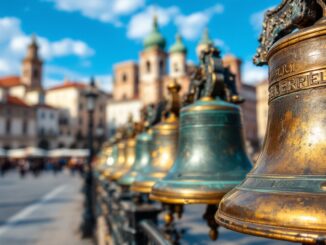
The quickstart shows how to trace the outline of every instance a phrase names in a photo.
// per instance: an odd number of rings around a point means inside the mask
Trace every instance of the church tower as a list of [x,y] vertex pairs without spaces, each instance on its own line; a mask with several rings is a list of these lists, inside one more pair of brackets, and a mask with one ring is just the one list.
[[183,43],[181,35],[177,34],[176,37],[176,41],[171,47],[169,53],[169,63],[170,76],[173,78],[179,78],[185,76],[187,71],[186,70],[186,61],[187,49]]
[[204,31],[201,39],[197,46],[196,51],[196,52],[199,58],[199,56],[202,50],[206,49],[207,47],[214,46],[214,42],[211,39],[209,35],[209,32],[207,27]]
[[156,103],[162,99],[163,95],[163,79],[166,74],[167,56],[165,50],[166,42],[159,30],[157,18],[154,16],[152,30],[144,40],[144,50],[140,53],[139,70],[139,97],[141,101],[145,104]]
[[22,70],[21,81],[31,90],[38,90],[42,89],[42,65],[43,63],[41,59],[39,58],[38,53],[38,45],[36,39],[36,38],[33,34],[31,44],[28,46],[27,51],[26,57],[23,59],[22,64]]

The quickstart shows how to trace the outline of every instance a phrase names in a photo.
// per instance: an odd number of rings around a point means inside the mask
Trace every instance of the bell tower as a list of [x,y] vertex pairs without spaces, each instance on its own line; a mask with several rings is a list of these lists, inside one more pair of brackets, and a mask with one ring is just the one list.
[[156,16],[154,16],[152,30],[144,40],[144,50],[140,53],[139,70],[139,96],[144,104],[157,103],[162,99],[163,95],[163,79],[166,74],[167,59],[167,55],[165,51],[166,42],[159,30],[158,22]]
[[32,36],[32,41],[28,47],[27,49],[27,53],[25,57],[22,62],[22,72],[21,79],[22,83],[26,84],[29,89],[42,89],[42,67],[43,61],[39,58],[38,53],[38,46],[35,35]]
[[173,78],[177,78],[182,77],[186,75],[186,60],[187,50],[182,40],[182,39],[181,35],[177,34],[176,37],[176,41],[173,46],[171,46],[169,53],[169,57],[170,65],[169,63],[170,76]]

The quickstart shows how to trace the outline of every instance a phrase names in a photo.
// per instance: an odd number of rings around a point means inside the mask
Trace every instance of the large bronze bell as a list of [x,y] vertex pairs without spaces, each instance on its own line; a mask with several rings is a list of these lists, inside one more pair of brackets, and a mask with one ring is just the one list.
[[[205,73],[206,77],[204,91],[200,92],[203,95],[201,99],[181,109],[180,119],[179,140],[177,155],[176,160],[164,179],[156,181],[149,198],[165,203],[176,204],[190,204],[194,203],[213,204],[217,204],[225,194],[242,181],[251,168],[251,163],[246,153],[243,136],[240,109],[237,105],[222,100],[234,100],[239,97],[230,95],[231,90],[226,89],[227,82],[219,51],[212,47],[206,50],[202,55],[202,62],[205,68]],[[216,94],[222,99],[214,99]]]
[[156,125],[153,129],[153,143],[151,155],[151,164],[146,167],[136,177],[135,181],[130,189],[136,192],[146,193],[150,193],[152,187],[157,180],[163,178],[171,167],[175,159],[178,139],[178,130],[179,122],[178,117],[180,105],[180,100],[178,94],[181,88],[179,84],[174,80],[168,84],[168,89],[170,96],[164,118],[162,122]]
[[[269,107],[267,131],[262,152],[255,167],[248,175],[243,183],[225,196],[221,203],[216,219],[220,224],[233,230],[258,236],[304,243],[326,244],[326,16],[326,7],[324,1],[307,0],[295,1],[285,1],[273,11],[268,12],[265,16],[263,33],[261,37],[261,45],[254,60],[256,64],[269,63]],[[291,34],[284,36],[294,30],[298,30]]]
[[136,138],[136,147],[135,149],[136,153],[135,161],[133,165],[129,171],[118,180],[118,183],[123,186],[129,186],[134,182],[137,175],[141,170],[149,165],[151,160],[152,137],[152,131],[150,128],[150,115],[149,111],[151,106],[148,106],[148,107],[142,110],[142,121],[145,127],[145,128],[144,132],[139,134]]

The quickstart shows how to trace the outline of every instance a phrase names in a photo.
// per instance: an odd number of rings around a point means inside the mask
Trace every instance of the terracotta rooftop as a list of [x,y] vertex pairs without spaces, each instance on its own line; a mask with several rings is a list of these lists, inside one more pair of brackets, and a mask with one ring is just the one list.
[[8,76],[4,77],[0,77],[0,87],[4,87],[7,88],[20,85],[24,85],[23,84],[21,81],[19,76]]
[[48,91],[56,90],[60,89],[73,88],[81,89],[86,87],[87,85],[83,83],[79,82],[69,81],[65,81],[64,83],[60,84],[48,89]]
[[13,96],[7,96],[7,104],[19,106],[29,107],[30,106],[21,99],[17,97]]

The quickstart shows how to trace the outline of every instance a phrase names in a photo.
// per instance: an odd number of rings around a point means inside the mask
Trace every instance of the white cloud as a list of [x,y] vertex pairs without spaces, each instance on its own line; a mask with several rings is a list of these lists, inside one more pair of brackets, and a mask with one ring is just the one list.
[[264,19],[264,15],[268,9],[269,10],[276,8],[274,7],[276,6],[271,6],[258,12],[254,13],[250,16],[250,23],[255,31],[258,32],[260,32],[262,29],[262,24]]
[[180,33],[187,39],[192,40],[197,39],[202,33],[204,29],[208,24],[211,18],[216,14],[218,14],[223,13],[224,9],[223,5],[218,4],[205,10],[193,13],[189,15],[183,15],[181,14],[177,16],[175,22],[178,28]]
[[171,23],[175,24],[179,30],[180,34],[184,36],[187,39],[193,40],[199,37],[211,19],[215,14],[219,14],[223,12],[224,8],[221,4],[217,4],[207,9],[187,15],[182,14],[179,8],[175,6],[173,6],[166,8],[150,5],[143,11],[134,15],[131,19],[128,25],[127,36],[132,39],[142,39],[151,31],[152,25],[152,19],[154,15],[158,15],[158,20],[161,27],[165,26]]
[[170,23],[173,17],[174,18],[179,12],[179,11],[178,7],[173,6],[168,8],[163,8],[155,6],[148,6],[144,11],[137,14],[132,17],[128,25],[127,36],[132,39],[142,39],[151,31],[152,27],[152,20],[154,15],[155,15],[159,18],[158,19],[160,26],[164,26]]
[[267,67],[259,67],[254,65],[251,61],[248,61],[244,63],[243,70],[243,78],[244,82],[250,84],[254,84],[260,82],[268,77],[268,71]]
[[[31,40],[30,36],[23,31],[21,27],[21,22],[18,18],[12,17],[0,18],[0,66],[0,75],[5,75],[15,73],[19,73],[20,64],[21,60],[26,53],[26,49]],[[66,38],[56,41],[51,41],[44,37],[38,37],[37,40],[39,44],[41,57],[46,60],[53,59],[57,57],[74,56],[83,58],[91,56],[96,52],[83,41]]]
[[57,9],[68,12],[80,12],[84,16],[89,18],[111,23],[115,25],[121,25],[119,18],[120,16],[129,14],[133,12],[141,7],[145,4],[145,0],[49,0],[50,2],[54,2]]

